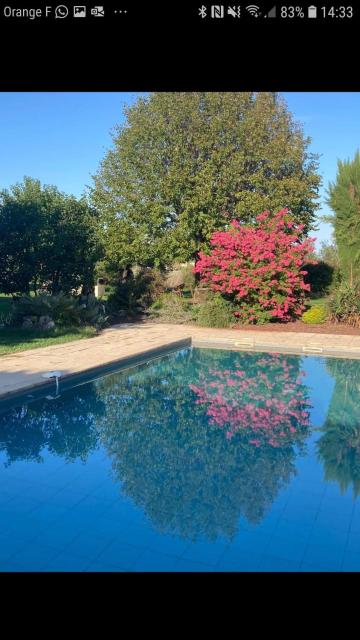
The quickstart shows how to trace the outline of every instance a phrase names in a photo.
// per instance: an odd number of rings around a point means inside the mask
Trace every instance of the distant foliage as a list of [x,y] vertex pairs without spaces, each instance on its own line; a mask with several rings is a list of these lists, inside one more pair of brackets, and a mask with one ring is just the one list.
[[302,315],[305,308],[304,301],[306,292],[310,291],[310,285],[303,280],[307,273],[301,266],[308,260],[313,248],[313,239],[301,240],[304,224],[296,224],[287,209],[283,209],[274,215],[266,211],[257,216],[255,226],[242,225],[233,220],[228,231],[214,233],[211,240],[212,247],[209,255],[199,252],[200,258],[195,267],[195,271],[200,274],[202,281],[209,284],[210,288],[236,304],[235,316],[243,323],[260,323],[275,319],[287,321]]
[[333,282],[335,274],[335,267],[322,260],[315,264],[313,263],[305,264],[303,268],[308,272],[304,279],[305,283],[310,284],[311,292],[315,294],[321,294],[326,295],[328,292]]
[[147,309],[164,290],[164,278],[160,271],[156,269],[145,269],[135,275],[131,273],[129,276],[116,284],[108,298],[107,307],[110,313],[115,314],[119,311],[125,311],[130,315],[135,314],[140,309]]
[[194,317],[193,305],[187,299],[173,293],[165,293],[159,297],[150,309],[150,316],[153,320],[157,320],[158,322],[183,324],[188,323],[193,321]]
[[31,291],[37,292],[44,290],[54,295],[61,292],[70,294],[82,287],[82,293],[90,293],[94,284],[94,266],[103,254],[97,230],[98,215],[95,209],[91,207],[85,198],[76,199],[59,191],[55,186],[41,185],[40,181],[27,177],[22,182],[0,192],[0,292],[12,294],[27,294]]
[[319,253],[319,258],[323,261],[337,269],[339,266],[339,255],[337,249],[334,238],[329,242],[322,242]]
[[193,296],[195,288],[196,283],[195,278],[193,264],[189,263],[184,268],[183,266],[182,271],[184,279],[184,290],[189,290],[192,296]]
[[326,319],[327,314],[325,308],[322,306],[317,306],[315,305],[308,310],[302,315],[301,320],[306,324],[318,324],[323,323]]

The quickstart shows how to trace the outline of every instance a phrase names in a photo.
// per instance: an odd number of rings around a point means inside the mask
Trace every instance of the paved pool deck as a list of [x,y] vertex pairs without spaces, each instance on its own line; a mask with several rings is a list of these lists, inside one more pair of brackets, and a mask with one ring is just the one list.
[[153,357],[166,350],[188,346],[246,350],[267,351],[276,351],[299,354],[317,354],[325,356],[360,358],[360,336],[311,333],[299,333],[219,329],[204,328],[186,325],[158,324],[146,323],[122,324],[103,331],[99,336],[63,344],[30,350],[0,357],[0,398],[32,389],[50,382],[43,378],[43,374],[50,371],[60,371],[63,378],[94,371],[100,367],[118,362],[119,366]]

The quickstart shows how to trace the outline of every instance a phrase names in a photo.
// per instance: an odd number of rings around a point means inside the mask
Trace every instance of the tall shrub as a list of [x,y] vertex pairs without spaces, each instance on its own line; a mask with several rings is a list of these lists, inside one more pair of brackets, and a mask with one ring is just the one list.
[[352,284],[358,280],[360,276],[360,152],[357,151],[353,160],[342,161],[338,160],[338,169],[336,180],[329,184],[327,202],[333,211],[333,216],[325,218],[331,221],[334,227],[334,232],[340,265],[341,275]]
[[234,219],[227,231],[214,233],[211,240],[211,250],[209,256],[201,252],[195,268],[204,282],[209,284],[211,289],[218,292],[235,303],[235,315],[243,322],[250,323],[263,322],[273,319],[288,321],[301,315],[305,307],[304,300],[306,292],[310,290],[310,285],[303,282],[307,272],[301,268],[305,261],[311,262],[309,257],[313,251],[313,239],[300,240],[304,228],[303,224],[296,224],[286,208],[273,215],[266,211],[257,216],[255,226],[241,225]]

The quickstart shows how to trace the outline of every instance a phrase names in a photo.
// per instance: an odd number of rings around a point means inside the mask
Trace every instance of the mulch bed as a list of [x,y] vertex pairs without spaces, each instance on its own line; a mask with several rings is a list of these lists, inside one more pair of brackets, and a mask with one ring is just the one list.
[[[282,332],[309,333],[328,334],[337,335],[353,335],[360,336],[360,328],[351,327],[345,324],[337,323],[332,323],[328,321],[321,324],[308,325],[300,321],[295,321],[288,323],[270,323],[259,325],[240,325],[227,329],[228,330],[236,332],[240,330],[243,331],[253,331]],[[155,321],[143,316],[132,320],[135,322],[140,322],[152,324],[156,323]]]
[[242,325],[232,330],[237,331],[237,330],[246,331],[259,331],[282,332],[312,333],[346,335],[360,335],[360,328],[352,327],[344,324],[327,322],[320,324],[308,325],[300,321],[296,321],[289,323],[269,323],[261,325]]

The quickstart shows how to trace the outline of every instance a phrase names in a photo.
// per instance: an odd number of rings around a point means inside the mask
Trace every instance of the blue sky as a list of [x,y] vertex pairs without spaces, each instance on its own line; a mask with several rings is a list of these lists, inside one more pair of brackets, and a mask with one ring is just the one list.
[[[61,190],[79,196],[91,182],[91,176],[96,170],[101,159],[111,144],[110,131],[114,125],[121,122],[123,106],[134,102],[139,94],[131,93],[0,93],[0,188],[7,187],[28,175],[39,179],[44,183],[57,185]],[[360,143],[360,93],[283,93],[287,103],[295,118],[303,123],[305,133],[312,138],[311,150],[320,154],[320,172],[323,178],[321,215],[329,211],[324,203],[325,191],[329,181],[336,177],[337,158],[345,159],[353,156]],[[331,226],[320,222],[320,229],[316,234],[318,241],[330,239]]]

